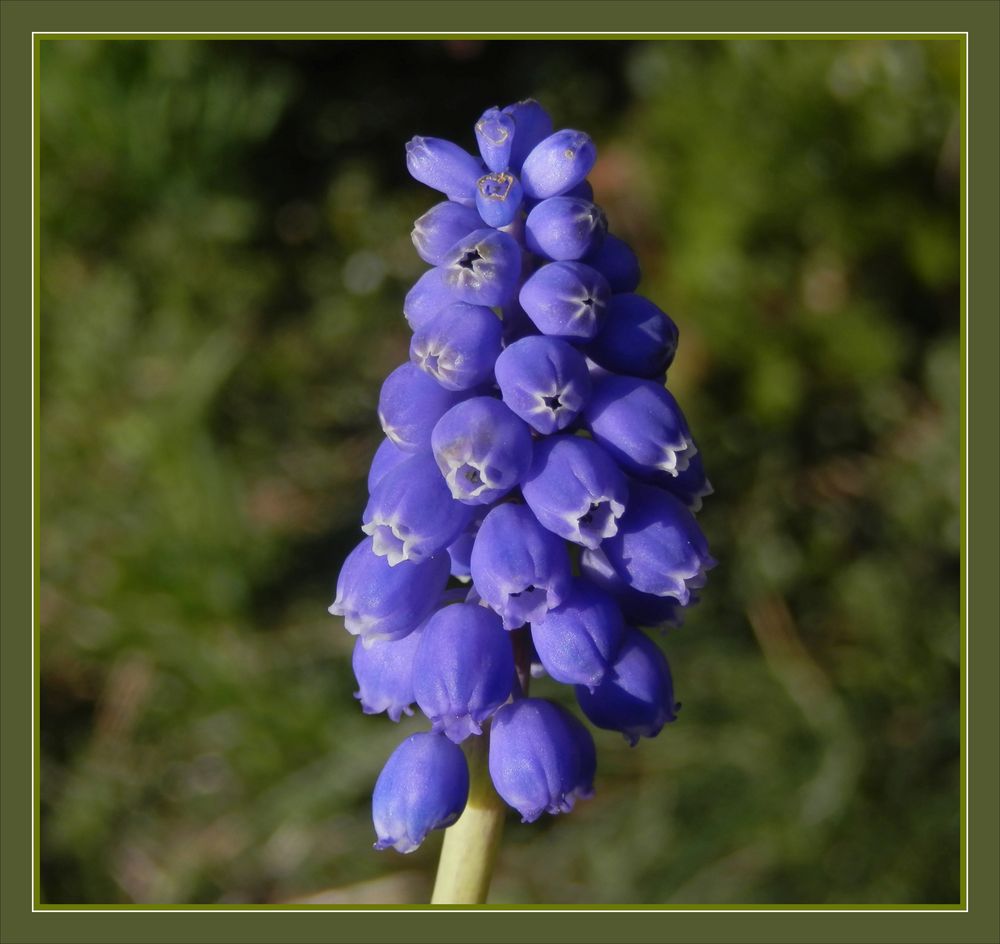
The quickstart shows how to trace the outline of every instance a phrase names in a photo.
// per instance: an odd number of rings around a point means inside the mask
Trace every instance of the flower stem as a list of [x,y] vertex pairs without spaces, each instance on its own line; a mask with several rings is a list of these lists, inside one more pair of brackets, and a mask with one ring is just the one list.
[[466,740],[470,777],[470,791],[467,805],[458,822],[446,829],[431,904],[485,904],[505,819],[506,807],[493,788],[488,769],[488,731],[480,736]]

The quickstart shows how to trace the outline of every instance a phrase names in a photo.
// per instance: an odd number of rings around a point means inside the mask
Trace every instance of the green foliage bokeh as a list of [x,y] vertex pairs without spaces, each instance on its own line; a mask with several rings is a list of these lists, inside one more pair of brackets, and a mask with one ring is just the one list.
[[406,177],[402,144],[416,132],[472,143],[472,123],[485,107],[534,95],[565,125],[590,131],[601,155],[591,179],[614,231],[634,244],[644,268],[642,290],[675,317],[682,339],[670,384],[689,415],[715,489],[701,518],[720,564],[686,626],[663,639],[684,708],[677,723],[633,751],[611,733],[599,732],[598,795],[571,815],[524,827],[510,818],[491,901],[538,903],[942,903],[959,899],[960,110],[958,41],[345,42],[42,41],[40,64],[40,579],[42,890],[46,902],[385,902],[426,899],[440,837],[409,857],[371,851],[370,788],[391,747],[418,724],[362,716],[352,696],[351,639],[325,610],[341,559],[357,540],[367,464],[380,438],[374,405],[382,378],[407,356],[401,298],[423,267],[409,243],[410,224],[436,197]]

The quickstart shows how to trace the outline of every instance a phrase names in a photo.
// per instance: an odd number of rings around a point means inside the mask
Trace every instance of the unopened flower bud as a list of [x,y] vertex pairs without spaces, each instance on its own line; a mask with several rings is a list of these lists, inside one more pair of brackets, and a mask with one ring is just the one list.
[[546,110],[536,100],[528,99],[503,108],[503,114],[512,118],[514,122],[514,136],[509,158],[509,166],[514,173],[519,173],[526,158],[535,146],[551,134],[553,129],[552,121]]
[[566,129],[558,131],[539,142],[526,158],[520,172],[525,194],[534,199],[544,199],[562,194],[584,181],[596,161],[596,149],[589,135],[579,131]]
[[599,247],[605,236],[607,228],[607,221],[603,211],[594,203],[574,197],[559,196],[546,199],[536,205],[529,213],[525,223],[525,237],[528,248],[533,252],[552,260],[579,260]]
[[475,125],[475,135],[483,161],[492,172],[502,172],[508,167],[515,131],[515,122],[512,116],[492,107],[484,112]]
[[585,257],[583,261],[601,273],[607,280],[612,292],[617,293],[634,292],[640,283],[641,273],[637,257],[627,243],[612,234],[608,233],[602,243]]
[[446,281],[446,269],[435,267],[424,272],[405,295],[403,306],[403,314],[412,330],[418,330],[427,323],[439,312],[456,300],[452,288]]
[[476,189],[476,206],[480,216],[487,225],[497,228],[506,226],[514,220],[521,205],[523,197],[522,185],[515,176],[504,172],[496,172],[479,178]]
[[537,653],[545,670],[557,682],[582,685],[592,689],[603,680],[611,663],[615,658],[625,630],[622,614],[613,598],[587,580],[575,577],[568,594],[559,606],[550,610],[539,619],[532,622],[531,635]]
[[471,205],[474,201],[475,185],[482,172],[481,165],[477,159],[454,143],[439,138],[415,136],[406,144],[406,161],[409,172],[416,180],[444,193],[451,200]]

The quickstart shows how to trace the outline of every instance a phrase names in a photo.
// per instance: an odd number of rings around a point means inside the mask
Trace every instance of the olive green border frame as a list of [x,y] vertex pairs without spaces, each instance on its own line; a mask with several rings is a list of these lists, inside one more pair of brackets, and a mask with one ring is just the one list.
[[[2,213],[0,217],[0,384],[3,430],[0,559],[2,630],[0,634],[0,708],[3,720],[0,867],[0,942],[226,941],[446,941],[507,942],[671,941],[1000,942],[998,775],[998,598],[998,370],[1000,291],[999,266],[998,131],[1000,4],[993,0],[674,0],[423,0],[283,0],[2,0],[0,7],[0,69],[2,73]],[[24,719],[35,716],[32,672],[34,543],[33,386],[32,252],[37,249],[32,202],[33,32],[53,36],[103,31],[140,36],[159,31],[186,31],[208,37],[240,32],[345,35],[388,28],[403,33],[475,35],[522,25],[536,34],[489,34],[495,38],[575,31],[650,39],[650,32],[699,35],[823,32],[829,38],[866,33],[962,41],[968,60],[966,150],[968,172],[963,177],[964,269],[962,346],[969,356],[966,373],[963,513],[971,499],[976,513],[963,533],[968,542],[962,570],[970,592],[963,604],[973,660],[964,651],[963,695],[968,695],[965,723],[969,822],[964,904],[857,910],[823,907],[744,906],[671,909],[511,909],[495,913],[377,910],[364,912],[323,909],[172,908],[166,913],[130,908],[32,906],[33,736]],[[964,199],[971,181],[973,202]]]

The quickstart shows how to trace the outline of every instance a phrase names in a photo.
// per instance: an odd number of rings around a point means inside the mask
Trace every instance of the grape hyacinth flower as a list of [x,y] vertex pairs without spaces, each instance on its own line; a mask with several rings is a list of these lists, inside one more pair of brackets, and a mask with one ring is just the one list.
[[570,345],[555,338],[530,336],[510,343],[495,362],[495,375],[504,403],[515,413],[539,433],[548,434],[564,429],[576,419],[591,393],[591,379],[584,356]]
[[693,512],[701,511],[704,498],[712,494],[714,490],[705,473],[701,453],[696,451],[690,459],[686,468],[675,476],[666,473],[651,477],[651,481],[675,495]]
[[522,487],[524,499],[542,525],[565,539],[589,548],[595,548],[618,531],[618,520],[625,511],[628,493],[626,477],[605,451],[593,441],[574,436],[553,436],[538,444],[535,450],[532,465]]
[[367,538],[357,545],[345,561],[338,579],[335,601],[329,607],[330,614],[343,617],[345,628],[368,644],[381,639],[401,639],[414,630],[433,610],[445,588],[449,574],[449,559],[447,554],[441,553],[419,563],[405,560],[391,566],[386,557],[375,553],[372,538]]
[[550,609],[560,605],[568,592],[570,580],[570,563],[564,543],[541,525],[526,505],[506,503],[498,505],[489,512],[478,532],[472,553],[470,567],[473,583],[482,600],[500,615],[505,629],[516,629],[528,622],[542,618]]
[[680,500],[665,490],[637,482],[630,484],[629,505],[616,533],[601,545],[615,570],[635,589],[652,595],[673,597],[683,606],[690,601],[692,590],[700,589],[706,582],[706,572],[716,563],[709,553],[707,543],[693,515]]
[[442,265],[447,257],[450,249],[456,242],[482,227],[482,221],[477,210],[452,201],[446,201],[437,204],[415,221],[411,236],[414,247],[423,261],[435,266]]
[[[526,821],[569,810],[593,793],[598,754],[588,726],[557,699],[571,686],[584,717],[595,727],[620,732],[631,744],[656,735],[677,713],[667,658],[641,628],[679,625],[684,610],[695,604],[714,561],[695,515],[711,488],[686,418],[664,382],[680,341],[677,326],[653,299],[638,293],[641,274],[636,253],[612,232],[587,177],[598,159],[594,142],[582,131],[556,128],[540,103],[530,100],[484,110],[467,141],[478,153],[437,137],[414,137],[405,148],[410,175],[443,195],[413,226],[412,243],[427,268],[403,299],[403,314],[411,330],[410,360],[386,377],[377,410],[384,436],[372,462],[362,524],[366,537],[344,560],[331,610],[357,638],[352,661],[362,711],[398,720],[418,709],[429,730],[407,736],[389,759],[375,785],[372,809],[378,848],[412,852],[432,830],[447,828],[434,902],[483,901],[506,803]],[[528,691],[535,684],[549,687],[542,698]]]
[[661,384],[624,375],[607,374],[594,383],[592,394],[584,411],[585,421],[594,439],[627,471],[640,476],[653,476],[659,471],[675,476],[686,469],[696,451],[686,420],[673,396]]
[[382,476],[374,488],[363,515],[363,531],[373,537],[372,548],[375,554],[385,557],[391,567],[403,561],[422,561],[447,548],[469,524],[474,513],[471,507],[449,501],[450,493],[431,454],[422,452],[396,464]]
[[625,293],[612,296],[604,327],[587,347],[587,354],[595,363],[609,371],[644,378],[662,378],[673,360],[678,342],[678,329],[672,320],[652,302],[636,294]]
[[389,374],[383,385],[379,396],[378,413],[383,432],[401,451],[415,453],[427,448],[430,444],[431,434],[437,422],[451,407],[464,398],[464,393],[446,390],[430,376],[412,363],[405,363]]
[[418,628],[400,640],[394,641],[377,641],[365,646],[361,638],[356,642],[352,658],[352,667],[359,689],[355,694],[365,714],[377,714],[385,712],[392,721],[399,721],[403,714],[412,715],[412,705],[415,700],[413,689],[413,661],[422,631]]
[[556,682],[586,686],[592,690],[604,677],[619,648],[624,631],[624,621],[621,611],[612,597],[584,578],[577,578],[561,604],[531,624],[531,637],[543,668]]
[[390,757],[376,782],[373,794],[373,821],[378,838],[374,848],[380,849],[393,848],[402,853],[409,853],[417,849],[431,830],[446,827],[458,819],[465,807],[469,791],[469,773],[466,758],[459,747],[441,735],[434,733],[416,733],[404,740]]
[[434,427],[431,439],[434,456],[451,494],[456,500],[473,504],[489,504],[505,495],[520,482],[530,466],[532,446],[529,428],[499,400],[483,396],[466,400],[445,413]]
[[492,229],[478,229],[456,242],[447,253],[442,267],[444,284],[456,300],[489,307],[498,306],[510,299],[516,290],[522,263],[521,250],[515,239],[507,233]]
[[498,710],[492,725],[489,753],[489,770],[496,790],[506,803],[521,813],[523,822],[533,822],[544,812],[555,814],[571,811],[578,796],[589,792],[593,777],[590,767],[590,751],[581,751],[581,740],[585,742],[587,733],[573,728],[562,711],[549,701],[535,698],[522,698]]
[[410,347],[411,360],[446,389],[456,391],[474,388],[492,379],[494,366],[502,348],[502,326],[490,308],[457,301],[442,309],[414,332]]
[[674,702],[672,677],[666,658],[660,649],[639,630],[630,630],[625,636],[608,677],[595,687],[577,686],[576,691],[579,704],[587,718],[597,727],[621,732],[633,747],[641,737],[655,737],[666,723],[675,720],[678,707]]
[[633,293],[640,283],[641,275],[638,259],[627,243],[609,232],[599,247],[584,258],[583,262],[597,271],[604,277],[613,293]]
[[385,438],[379,446],[374,456],[368,473],[367,484],[369,496],[381,480],[393,467],[407,458],[410,454],[402,450],[389,438]]
[[571,341],[593,339],[603,325],[607,307],[611,297],[611,289],[608,281],[598,270],[580,262],[562,261],[544,265],[528,278],[520,291],[519,300],[524,311],[542,333]]
[[541,201],[531,210],[525,221],[526,248],[543,257],[554,261],[578,260],[589,253],[598,249],[607,232],[607,219],[599,206],[585,199],[567,196],[557,196]]
[[441,609],[428,620],[421,633],[421,640],[413,660],[413,689],[416,702],[436,730],[441,730],[457,744],[469,736],[481,734],[481,723],[492,715],[509,697],[515,679],[515,666],[512,648],[498,616],[489,609],[470,603],[457,603]]

